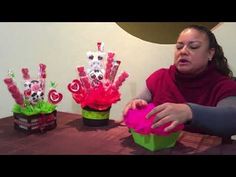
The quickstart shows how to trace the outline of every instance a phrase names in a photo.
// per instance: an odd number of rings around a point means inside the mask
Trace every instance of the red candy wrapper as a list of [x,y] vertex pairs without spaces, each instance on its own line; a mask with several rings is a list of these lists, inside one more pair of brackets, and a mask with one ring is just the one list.
[[116,75],[119,67],[121,63],[121,61],[114,61],[113,67],[112,67],[109,79],[111,83],[113,83]]

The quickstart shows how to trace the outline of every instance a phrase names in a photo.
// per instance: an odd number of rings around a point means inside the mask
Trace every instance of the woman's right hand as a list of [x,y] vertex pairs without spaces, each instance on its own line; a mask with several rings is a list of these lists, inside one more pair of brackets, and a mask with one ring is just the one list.
[[123,117],[126,115],[129,109],[133,109],[145,107],[148,103],[144,100],[142,99],[135,99],[131,101],[125,106],[125,107],[123,111]]

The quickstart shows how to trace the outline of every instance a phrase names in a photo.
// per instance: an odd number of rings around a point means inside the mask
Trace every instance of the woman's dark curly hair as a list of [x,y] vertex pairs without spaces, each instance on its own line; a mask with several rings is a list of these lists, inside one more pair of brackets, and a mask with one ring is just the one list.
[[212,61],[216,66],[218,71],[223,74],[223,75],[228,76],[231,78],[233,77],[233,73],[229,67],[227,59],[224,55],[223,49],[222,48],[218,43],[216,39],[214,34],[206,27],[197,25],[191,25],[186,28],[187,29],[194,29],[199,31],[203,33],[205,33],[209,40],[209,48],[213,48],[215,49],[215,53],[212,59]]

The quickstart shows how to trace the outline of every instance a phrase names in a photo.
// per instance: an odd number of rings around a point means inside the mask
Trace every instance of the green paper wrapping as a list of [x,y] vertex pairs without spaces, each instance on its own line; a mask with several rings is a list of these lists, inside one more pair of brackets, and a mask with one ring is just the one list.
[[15,113],[21,114],[29,116],[40,114],[47,114],[51,113],[56,110],[56,105],[54,105],[44,101],[41,101],[36,104],[37,105],[32,106],[32,105],[26,103],[26,106],[24,108],[17,104],[15,104],[12,110]]
[[109,117],[110,111],[93,111],[82,109],[82,115],[83,117],[88,119],[99,120],[108,119]]
[[176,132],[171,134],[168,136],[160,136],[152,134],[150,135],[144,135],[137,133],[133,130],[131,128],[131,133],[133,137],[135,143],[151,151],[154,151],[169,148],[174,147],[177,140],[180,134],[180,132]]

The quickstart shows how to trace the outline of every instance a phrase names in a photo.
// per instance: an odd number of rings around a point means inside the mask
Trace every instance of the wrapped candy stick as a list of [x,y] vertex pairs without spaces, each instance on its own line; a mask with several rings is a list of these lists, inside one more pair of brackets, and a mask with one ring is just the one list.
[[114,61],[113,68],[112,66],[109,78],[110,82],[113,83],[116,75],[121,62],[122,61]]
[[46,65],[44,64],[39,64],[39,74],[40,78],[46,79],[44,78],[46,78]]
[[[29,72],[28,68],[22,68],[21,70],[23,77],[25,81],[25,85],[28,85],[30,78]],[[24,90],[24,95],[26,99],[28,99],[31,93],[31,90],[28,88]]]
[[108,79],[113,65],[112,65],[114,60],[114,56],[115,54],[111,52],[108,52],[108,56],[107,61],[105,75],[105,79]]
[[4,81],[4,83],[8,86],[12,85],[13,83],[13,79],[11,78],[5,78]]
[[11,78],[6,78],[5,77],[4,82],[7,86],[8,87],[8,91],[10,92],[16,103],[22,106],[23,108],[24,106],[24,100],[23,96],[20,92],[19,90],[13,81],[13,79]]
[[115,54],[114,52],[108,52],[108,58],[114,58]]
[[46,65],[44,64],[39,64],[39,75],[41,82],[42,85],[41,85],[43,93],[45,93],[45,86],[46,72]]
[[104,50],[104,43],[102,42],[97,42],[98,51],[103,52]]
[[24,80],[29,80],[30,78],[29,72],[28,68],[22,68],[22,71],[21,69],[23,76]]
[[89,80],[89,79],[85,71],[84,72],[84,68],[82,65],[81,67],[77,67],[77,71],[78,71],[81,82],[86,89],[89,90],[91,86]]
[[118,78],[113,84],[112,87],[117,90],[119,89],[119,88],[126,79],[127,77],[128,79],[129,74],[128,73],[124,71],[125,72],[122,72],[120,76]]

